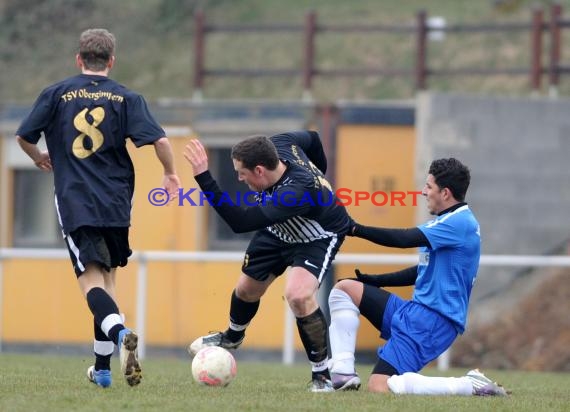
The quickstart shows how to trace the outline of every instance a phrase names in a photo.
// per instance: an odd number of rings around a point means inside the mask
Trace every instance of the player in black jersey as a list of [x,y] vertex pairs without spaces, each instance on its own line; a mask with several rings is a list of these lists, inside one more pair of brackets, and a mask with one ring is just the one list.
[[[174,197],[181,186],[174,167],[172,150],[164,131],[153,118],[143,97],[107,77],[114,64],[115,37],[105,29],[90,29],[81,33],[76,63],[82,73],[63,80],[43,90],[29,114],[16,133],[19,144],[40,169],[54,172],[55,199],[59,220],[80,287],[94,316],[94,342],[95,364],[88,369],[89,381],[103,387],[111,386],[110,359],[116,343],[119,348],[121,369],[129,385],[138,385],[142,377],[137,355],[137,335],[125,326],[115,300],[115,276],[117,266],[125,266],[131,253],[128,237],[134,188],[134,169],[125,143],[129,137],[137,147],[152,144],[164,170],[163,186]],[[48,151],[42,151],[36,146],[43,132]]]
[[327,162],[318,133],[313,131],[297,131],[276,135],[272,137],[256,136],[245,139],[233,147],[231,155],[238,179],[246,183],[250,189],[258,193],[258,204],[254,206],[243,206],[221,201],[223,193],[208,170],[208,159],[205,149],[198,140],[193,140],[186,146],[184,155],[192,166],[195,178],[203,192],[213,193],[210,204],[236,233],[257,231],[246,250],[241,275],[231,297],[229,326],[227,330],[198,338],[187,348],[192,356],[204,346],[220,346],[226,348],[237,348],[243,341],[246,328],[257,312],[261,298],[272,282],[290,266],[285,288],[285,296],[297,320],[298,331],[312,367],[311,392],[333,392],[328,369],[327,336],[327,322],[318,304],[317,292],[323,278],[329,274],[332,262],[349,228],[349,217],[343,205],[339,203],[325,177]]

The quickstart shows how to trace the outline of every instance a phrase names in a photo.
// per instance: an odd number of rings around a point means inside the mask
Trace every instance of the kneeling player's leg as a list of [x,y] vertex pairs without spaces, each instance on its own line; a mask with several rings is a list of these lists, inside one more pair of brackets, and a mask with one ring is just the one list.
[[364,284],[361,298],[358,304],[359,311],[382,335],[385,340],[390,338],[391,320],[394,312],[404,301],[397,296],[390,293],[383,289]]
[[354,354],[355,350],[357,333],[360,323],[358,305],[362,296],[363,283],[351,280],[341,280],[330,292],[328,301],[331,320],[329,328],[329,336],[332,360],[332,365],[331,372],[342,374],[355,374],[355,358]]
[[[449,347],[457,335],[455,327],[449,320],[419,304],[410,301],[397,310],[392,319],[391,336],[379,353],[380,361],[384,360],[388,364],[394,367],[394,373],[385,381],[391,392],[399,394],[442,395],[470,395],[472,391],[472,385],[468,378],[435,378],[423,376],[417,373],[430,362],[435,359]],[[386,369],[382,372],[386,375]]]
[[467,377],[429,377],[421,375],[417,373],[408,372],[401,375],[395,375],[390,377],[387,381],[388,386],[391,391],[396,394],[436,395],[454,395],[471,396],[473,393],[473,388],[471,380]]
[[387,393],[391,391],[388,385],[388,381],[390,377],[398,374],[398,371],[390,363],[383,359],[379,358],[376,364],[368,381],[368,391],[372,392],[383,393]]

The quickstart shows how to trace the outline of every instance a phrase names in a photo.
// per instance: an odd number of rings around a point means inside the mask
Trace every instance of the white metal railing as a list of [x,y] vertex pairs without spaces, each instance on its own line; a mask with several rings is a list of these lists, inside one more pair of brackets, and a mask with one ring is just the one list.
[[[241,262],[243,258],[243,252],[180,252],[158,251],[135,251],[129,261],[138,263],[136,306],[136,330],[139,337],[139,357],[144,359],[146,350],[146,342],[145,338],[147,314],[146,310],[148,262]],[[570,267],[570,256],[505,255],[481,255],[480,266],[537,267]],[[69,258],[68,251],[61,249],[18,249],[0,248],[0,353],[2,348],[3,261],[9,259],[49,259],[60,260]],[[378,264],[382,265],[403,264],[416,264],[418,259],[417,254],[357,254],[339,253],[335,259],[334,264]],[[294,360],[294,316],[286,305],[283,352],[282,359],[285,364],[291,364]],[[445,352],[438,360],[438,368],[445,369],[449,368],[449,353]]]

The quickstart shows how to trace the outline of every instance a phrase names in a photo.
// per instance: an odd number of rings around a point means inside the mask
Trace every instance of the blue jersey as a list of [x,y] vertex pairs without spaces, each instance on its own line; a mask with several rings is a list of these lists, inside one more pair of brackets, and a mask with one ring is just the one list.
[[126,139],[130,138],[137,147],[154,142],[166,134],[152,117],[142,96],[135,93],[105,76],[82,74],[68,78],[45,89],[39,96],[27,118],[22,123],[16,134],[28,142],[36,145],[43,131],[53,169],[57,211],[64,233],[68,233],[82,226],[111,227],[128,227],[130,223],[131,204],[134,190],[134,170],[126,145]]
[[478,271],[480,255],[480,232],[479,225],[475,217],[466,204],[456,209],[442,215],[418,227],[430,242],[431,248],[421,247],[417,278],[413,297],[413,301],[420,303],[436,311],[453,322],[456,326],[458,332],[463,333],[466,325],[468,304],[472,288]]

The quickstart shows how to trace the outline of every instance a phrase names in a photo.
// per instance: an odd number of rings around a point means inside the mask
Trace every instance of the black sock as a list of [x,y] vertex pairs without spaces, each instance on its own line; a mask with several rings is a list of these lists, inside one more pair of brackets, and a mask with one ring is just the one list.
[[109,330],[109,338],[117,345],[119,345],[118,338],[119,340],[119,332],[126,328],[121,324],[118,324],[114,326]]
[[[309,360],[314,363],[325,362],[328,356],[328,350],[327,343],[328,329],[325,317],[320,308],[318,308],[315,312],[305,317],[297,318],[297,325],[300,337]],[[331,378],[327,367],[323,370],[318,372],[313,372],[313,379],[318,375],[324,375],[327,379]]]
[[120,330],[124,329],[119,312],[119,310],[115,302],[107,292],[101,288],[96,287],[91,289],[87,294],[86,297],[89,308],[94,316],[95,322],[98,326],[110,315],[116,314],[116,322],[110,328],[107,336],[116,344],[118,344],[118,334]]
[[94,368],[96,371],[103,370],[111,370],[110,365],[111,355],[105,355],[107,356],[95,354],[95,363]]
[[241,330],[237,330],[230,328],[227,329],[225,333],[226,337],[231,341],[236,342],[243,338],[245,334],[245,329],[256,314],[260,305],[260,301],[252,302],[247,302],[237,297],[235,290],[234,290],[231,297],[230,314],[230,322],[240,327]]

